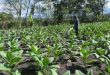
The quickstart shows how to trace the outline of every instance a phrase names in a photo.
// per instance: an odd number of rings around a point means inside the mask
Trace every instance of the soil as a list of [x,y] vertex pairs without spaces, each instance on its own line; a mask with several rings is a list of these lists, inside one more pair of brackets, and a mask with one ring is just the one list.
[[[106,75],[110,75],[106,73],[105,72],[106,65],[102,63],[99,63],[98,60],[94,62],[90,63],[87,65],[84,64],[83,60],[77,57],[72,57],[68,55],[64,55],[62,56],[58,59],[57,64],[61,67],[57,70],[58,74],[59,75],[63,75],[66,71],[70,70],[71,74],[72,75],[76,74],[75,73],[75,70],[79,70],[85,74],[86,75],[87,74],[87,70],[89,69],[93,69],[94,75],[99,75],[103,74]],[[26,58],[24,62],[19,64],[18,67],[20,70],[22,74],[23,75],[36,75],[36,70],[35,63],[32,59],[28,57],[29,58]],[[89,59],[89,60],[96,59],[94,56],[90,56]],[[4,72],[0,72],[0,75],[8,75],[8,74]]]
[[[57,70],[58,74],[58,75],[62,75],[67,71],[69,70],[71,74],[71,75],[75,75],[75,71],[78,70],[82,72],[86,75],[89,69],[92,69],[94,74],[92,75],[110,75],[110,74],[109,74],[105,72],[106,68],[106,65],[105,64],[100,62],[94,55],[89,56],[88,61],[92,60],[96,60],[92,62],[89,62],[89,63],[85,65],[85,63],[80,57],[79,59],[80,55],[76,56],[68,55],[71,53],[69,52],[65,52],[68,54],[60,56],[59,59],[55,62],[61,67]],[[22,62],[18,65],[17,66],[21,72],[21,75],[36,75],[36,71],[37,69],[35,63],[35,61],[31,58],[27,56],[26,56],[23,61],[24,62]],[[30,51],[29,47],[25,44],[23,42],[20,46],[20,48],[22,48],[24,54],[28,51]],[[1,72],[0,70],[0,75],[10,75],[5,72]],[[42,44],[41,46],[40,44],[40,48],[46,48],[46,46]],[[6,44],[5,46],[6,50],[9,46],[5,43]],[[70,42],[69,40],[68,42]],[[51,43],[50,41],[49,43]],[[53,42],[52,43],[53,45]]]

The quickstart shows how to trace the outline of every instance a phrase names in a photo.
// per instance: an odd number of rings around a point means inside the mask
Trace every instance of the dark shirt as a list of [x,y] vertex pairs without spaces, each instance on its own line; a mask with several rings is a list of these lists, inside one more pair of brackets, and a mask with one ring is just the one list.
[[80,21],[76,20],[74,22],[74,28],[75,30],[78,29],[79,22]]

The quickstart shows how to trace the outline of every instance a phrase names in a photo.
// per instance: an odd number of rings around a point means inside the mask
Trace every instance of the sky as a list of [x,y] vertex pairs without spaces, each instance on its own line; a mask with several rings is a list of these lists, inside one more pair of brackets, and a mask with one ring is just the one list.
[[[105,7],[104,12],[105,13],[110,13],[110,0],[106,0],[108,1]],[[3,7],[4,7],[2,3],[3,1],[4,0],[0,0],[0,12],[3,12]],[[25,13],[24,11],[23,13]]]
[[105,11],[104,12],[106,13],[110,13],[110,0],[108,0],[107,5],[105,7]]

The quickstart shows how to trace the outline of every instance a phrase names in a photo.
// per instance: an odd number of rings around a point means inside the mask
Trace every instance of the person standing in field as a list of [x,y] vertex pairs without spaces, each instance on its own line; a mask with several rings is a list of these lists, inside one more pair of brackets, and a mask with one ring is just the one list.
[[79,20],[77,16],[75,14],[73,17],[74,26],[74,30],[77,37],[78,37],[78,32]]

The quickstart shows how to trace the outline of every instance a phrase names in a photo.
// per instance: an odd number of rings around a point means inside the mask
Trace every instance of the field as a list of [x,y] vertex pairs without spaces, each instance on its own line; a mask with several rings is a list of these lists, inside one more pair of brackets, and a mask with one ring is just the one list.
[[80,25],[79,30],[79,38],[77,39],[73,30],[73,26],[69,24],[64,24],[51,26],[34,26],[30,28],[19,29],[1,30],[0,33],[0,75],[110,75],[110,22],[98,22],[96,23],[84,23]]

